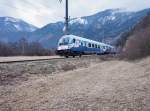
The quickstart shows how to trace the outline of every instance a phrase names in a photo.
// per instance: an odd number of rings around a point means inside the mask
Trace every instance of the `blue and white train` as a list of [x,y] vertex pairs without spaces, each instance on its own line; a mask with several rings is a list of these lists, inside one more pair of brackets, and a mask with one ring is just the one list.
[[99,42],[84,38],[78,36],[70,35],[65,35],[61,37],[58,43],[57,52],[58,55],[67,57],[71,56],[75,57],[76,56],[80,56],[90,54],[98,54],[96,55],[106,54],[115,53],[115,48],[113,46]]

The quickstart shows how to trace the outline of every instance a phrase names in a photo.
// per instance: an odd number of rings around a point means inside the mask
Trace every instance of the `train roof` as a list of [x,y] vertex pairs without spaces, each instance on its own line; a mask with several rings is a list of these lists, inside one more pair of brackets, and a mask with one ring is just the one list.
[[69,37],[74,39],[78,39],[82,41],[90,42],[91,44],[91,42],[95,44],[98,44],[107,46],[112,47],[112,46],[104,43],[92,40],[84,38],[79,36],[71,35],[65,35],[63,36],[62,37],[62,38],[66,38]]

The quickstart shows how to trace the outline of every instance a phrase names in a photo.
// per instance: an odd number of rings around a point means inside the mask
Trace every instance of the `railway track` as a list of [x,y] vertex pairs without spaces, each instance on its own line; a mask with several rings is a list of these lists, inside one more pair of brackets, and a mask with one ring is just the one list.
[[[22,56],[24,57],[0,57],[0,64],[16,63],[31,62],[41,61],[54,60],[60,60],[66,59],[63,57],[57,56],[51,56],[37,57],[39,56],[35,57],[26,57]],[[92,57],[98,57],[94,55],[85,55],[81,57],[83,60],[84,59],[89,57],[92,58],[90,57],[94,58]],[[65,58],[68,60],[70,60],[80,58],[80,57],[76,57],[74,58],[68,57],[70,58]]]
[[40,61],[51,60],[55,60],[59,59],[57,60],[61,59],[65,59],[63,57],[55,56],[50,56],[48,57],[0,57],[0,64],[12,63],[16,63],[27,62],[31,62],[34,61],[32,62],[36,61]]

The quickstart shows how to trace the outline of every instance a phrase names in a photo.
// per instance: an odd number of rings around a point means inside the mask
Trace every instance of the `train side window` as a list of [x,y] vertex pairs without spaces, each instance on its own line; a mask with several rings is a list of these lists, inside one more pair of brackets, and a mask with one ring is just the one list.
[[105,49],[104,45],[103,47],[102,45],[102,49]]
[[81,40],[81,46],[84,46],[84,44]]
[[91,47],[91,43],[90,44],[89,42],[88,47]]
[[95,48],[97,48],[97,44],[95,44]]
[[94,44],[92,44],[92,48],[94,48]]

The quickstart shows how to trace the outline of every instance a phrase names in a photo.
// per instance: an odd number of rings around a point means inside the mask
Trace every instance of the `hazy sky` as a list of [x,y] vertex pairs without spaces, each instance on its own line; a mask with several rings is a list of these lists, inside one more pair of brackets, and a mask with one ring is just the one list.
[[[22,19],[27,22],[39,27],[41,27],[49,23],[50,23],[62,20],[64,19],[64,1],[61,5],[59,2],[59,0],[0,0],[0,16],[9,16]],[[72,18],[74,17],[78,17],[83,16],[90,15],[103,10],[113,8],[121,8],[129,10],[135,10],[133,11],[140,10],[146,8],[150,8],[150,0],[69,0],[69,5],[70,10],[69,13]]]

